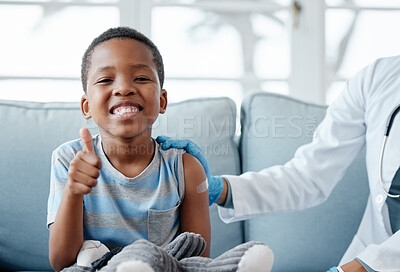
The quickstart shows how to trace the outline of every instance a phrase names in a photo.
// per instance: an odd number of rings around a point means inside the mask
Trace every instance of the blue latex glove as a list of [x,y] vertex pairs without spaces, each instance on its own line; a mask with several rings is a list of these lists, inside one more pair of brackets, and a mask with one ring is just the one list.
[[338,272],[337,268],[335,267],[331,267],[333,268],[329,268],[331,269],[326,272]]
[[166,150],[172,147],[180,149],[184,149],[190,154],[197,158],[203,167],[208,180],[209,186],[208,191],[209,189],[209,205],[211,205],[218,199],[222,192],[223,188],[223,181],[222,177],[218,176],[212,176],[209,164],[202,151],[200,147],[196,144],[190,140],[186,139],[181,139],[171,138],[167,136],[158,136],[156,139],[157,142],[161,144],[161,149]]

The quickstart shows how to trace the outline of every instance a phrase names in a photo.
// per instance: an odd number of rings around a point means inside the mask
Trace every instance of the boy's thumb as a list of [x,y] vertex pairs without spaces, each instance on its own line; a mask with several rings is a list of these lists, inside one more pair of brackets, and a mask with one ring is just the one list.
[[83,149],[81,150],[91,153],[95,153],[93,145],[93,142],[92,137],[89,130],[86,128],[81,128],[80,131],[80,136],[82,141],[83,147]]

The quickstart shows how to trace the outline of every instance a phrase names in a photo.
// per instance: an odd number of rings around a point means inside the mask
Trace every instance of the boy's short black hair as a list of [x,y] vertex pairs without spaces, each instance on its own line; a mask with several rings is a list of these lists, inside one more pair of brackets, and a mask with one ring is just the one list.
[[156,66],[161,88],[163,88],[164,78],[164,67],[162,57],[158,49],[152,41],[143,34],[139,32],[134,29],[127,27],[118,27],[114,28],[111,28],[101,34],[101,35],[94,39],[87,49],[83,56],[82,60],[81,69],[81,79],[83,87],[85,94],[87,90],[87,80],[88,72],[90,68],[91,64],[91,56],[96,46],[106,41],[110,40],[114,38],[125,39],[132,39],[141,42],[148,47],[151,51],[153,55],[153,61]]

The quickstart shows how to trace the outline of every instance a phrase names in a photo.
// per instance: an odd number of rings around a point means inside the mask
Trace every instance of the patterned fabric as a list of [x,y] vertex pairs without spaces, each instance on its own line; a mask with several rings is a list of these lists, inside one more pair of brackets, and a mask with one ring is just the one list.
[[[84,240],[99,240],[110,248],[117,246],[126,246],[139,239],[146,239],[157,245],[162,246],[168,243],[178,234],[180,225],[179,214],[179,207],[184,195],[184,176],[182,160],[182,150],[175,149],[163,150],[155,141],[155,153],[152,161],[143,172],[133,178],[128,178],[116,170],[108,160],[103,150],[100,136],[96,135],[92,137],[96,153],[102,161],[102,166],[97,186],[88,194],[84,196],[84,213],[83,217],[84,227]],[[68,168],[76,153],[82,149],[82,143],[80,139],[64,143],[53,152],[52,161],[50,191],[48,202],[48,208],[47,225],[53,223],[61,200],[63,190],[67,180]]]
[[[214,259],[198,256],[204,251],[206,244],[204,239],[198,234],[185,232],[179,236],[165,247],[159,247],[145,240],[139,240],[125,247],[114,255],[107,261],[107,265],[103,267],[99,270],[103,272],[126,271],[143,271],[143,264],[147,264],[155,272],[223,272],[246,271],[261,271],[270,272],[273,264],[274,256],[272,250],[260,242],[251,241],[239,245],[225,252],[218,257]],[[75,265],[63,269],[62,272],[78,272],[95,271],[95,268]]]

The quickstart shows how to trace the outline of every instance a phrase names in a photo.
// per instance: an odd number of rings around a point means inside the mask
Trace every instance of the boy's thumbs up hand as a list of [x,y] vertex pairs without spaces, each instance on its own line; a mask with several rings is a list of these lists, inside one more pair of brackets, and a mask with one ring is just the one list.
[[77,196],[82,196],[90,192],[92,188],[97,185],[97,178],[100,176],[101,162],[100,158],[96,155],[91,134],[87,128],[83,128],[80,130],[80,134],[82,142],[82,151],[78,151],[71,163],[68,172],[68,179],[67,184],[69,192]]

